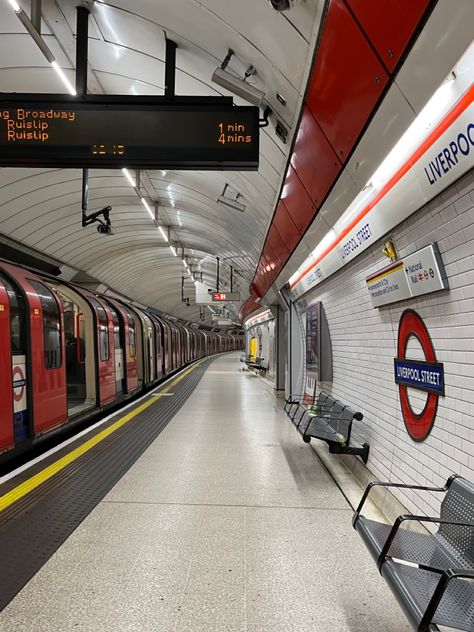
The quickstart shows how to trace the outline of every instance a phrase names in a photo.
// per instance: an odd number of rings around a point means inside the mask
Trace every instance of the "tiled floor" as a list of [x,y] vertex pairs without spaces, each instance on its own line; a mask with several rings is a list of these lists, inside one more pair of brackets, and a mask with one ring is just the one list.
[[270,389],[259,378],[241,371],[237,353],[219,358],[209,368],[194,394],[154,443],[0,616],[0,632],[373,632],[408,632],[409,627],[351,525],[352,511],[309,445],[304,444],[278,407]]

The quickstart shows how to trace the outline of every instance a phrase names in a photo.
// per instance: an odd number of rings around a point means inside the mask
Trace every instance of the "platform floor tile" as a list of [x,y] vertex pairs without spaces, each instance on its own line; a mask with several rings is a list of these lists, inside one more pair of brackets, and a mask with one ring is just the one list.
[[351,525],[352,510],[311,447],[303,443],[283,413],[266,382],[240,370],[239,354],[228,354],[213,362],[191,397],[158,438],[0,615],[0,632],[380,632],[407,632],[410,628]]

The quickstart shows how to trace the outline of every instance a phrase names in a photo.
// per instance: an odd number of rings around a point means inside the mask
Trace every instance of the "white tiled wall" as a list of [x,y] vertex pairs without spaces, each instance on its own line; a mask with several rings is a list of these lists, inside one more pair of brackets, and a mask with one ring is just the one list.
[[[332,340],[334,377],[332,384],[320,384],[322,388],[364,413],[363,422],[354,422],[353,436],[356,441],[370,443],[369,468],[378,479],[423,484],[442,485],[451,473],[459,473],[474,482],[474,172],[472,171],[390,234],[400,257],[437,240],[447,272],[450,290],[376,309],[372,305],[365,281],[366,276],[387,264],[380,242],[311,292],[308,302],[323,300]],[[401,413],[397,387],[393,375],[393,360],[396,355],[398,324],[401,313],[408,308],[416,310],[424,320],[432,339],[438,361],[444,363],[446,396],[440,399],[435,424],[429,437],[422,443],[413,442],[406,431]],[[410,510],[431,515],[439,509],[435,494],[400,493],[399,498]],[[416,396],[410,398],[416,408]]]

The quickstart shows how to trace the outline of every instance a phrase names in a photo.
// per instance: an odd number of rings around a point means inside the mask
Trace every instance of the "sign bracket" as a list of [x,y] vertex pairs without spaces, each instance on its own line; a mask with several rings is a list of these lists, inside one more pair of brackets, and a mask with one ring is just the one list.
[[[90,12],[88,8],[84,6],[78,6],[77,11],[76,64],[76,91],[79,97],[83,98],[87,95],[88,79],[88,46],[89,18]],[[109,234],[112,232],[110,214],[113,207],[107,206],[100,210],[88,215],[89,169],[83,169],[82,184],[82,201],[81,205],[82,213],[82,227],[88,226],[94,223],[99,223],[98,231],[102,233]],[[32,5],[32,11],[35,4],[35,0]],[[42,0],[36,0],[40,5]]]

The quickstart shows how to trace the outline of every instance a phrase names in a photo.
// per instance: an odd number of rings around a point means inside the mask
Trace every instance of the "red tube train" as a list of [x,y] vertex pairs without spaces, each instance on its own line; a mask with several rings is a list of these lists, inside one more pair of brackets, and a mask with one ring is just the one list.
[[42,438],[95,415],[100,411],[141,392],[192,361],[211,354],[241,348],[241,337],[193,329],[110,297],[96,294],[88,290],[49,276],[0,260],[0,461],[5,460],[27,449]]

